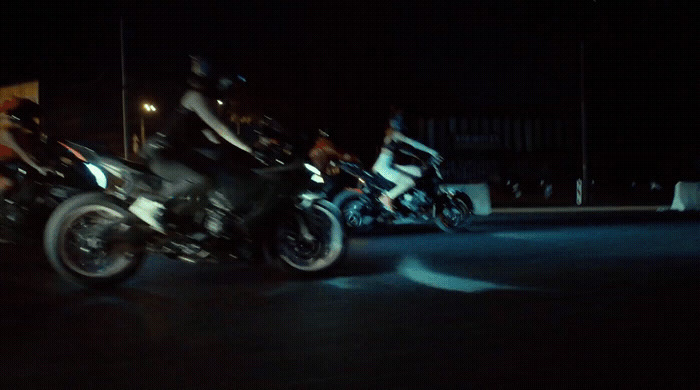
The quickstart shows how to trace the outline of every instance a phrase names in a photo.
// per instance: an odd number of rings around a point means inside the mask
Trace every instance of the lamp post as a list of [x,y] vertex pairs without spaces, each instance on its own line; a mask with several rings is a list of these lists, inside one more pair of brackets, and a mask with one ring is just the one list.
[[[133,141],[134,145],[133,150],[135,154],[138,154],[138,150],[145,144],[145,116],[149,114],[155,113],[157,110],[155,106],[149,103],[143,103],[142,108],[145,112],[140,115],[140,139],[135,133],[133,136]],[[138,147],[139,142],[141,146]]]
[[[141,140],[142,146],[145,141],[145,126],[144,119],[145,115],[141,115],[140,127],[141,133]],[[143,106],[144,111],[148,114],[149,113],[155,113],[157,110],[155,106],[149,103],[144,103]]]

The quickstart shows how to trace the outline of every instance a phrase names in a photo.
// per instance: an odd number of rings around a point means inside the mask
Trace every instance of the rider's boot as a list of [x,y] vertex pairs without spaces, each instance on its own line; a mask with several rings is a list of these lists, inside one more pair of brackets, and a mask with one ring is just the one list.
[[389,198],[386,194],[382,194],[379,198],[380,203],[381,203],[386,210],[392,213],[396,212],[395,211],[395,208],[393,204],[393,199]]

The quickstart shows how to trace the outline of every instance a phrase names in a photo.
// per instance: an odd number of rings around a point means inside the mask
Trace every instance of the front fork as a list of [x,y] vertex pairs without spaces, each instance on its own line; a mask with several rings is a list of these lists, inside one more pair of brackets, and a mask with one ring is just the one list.
[[[324,199],[318,193],[307,192],[300,195],[296,207],[302,211],[306,211],[312,208],[317,201]],[[305,242],[309,243],[313,242],[314,238],[309,229],[306,221],[301,214],[295,213],[295,219],[299,225],[299,230],[301,237]]]

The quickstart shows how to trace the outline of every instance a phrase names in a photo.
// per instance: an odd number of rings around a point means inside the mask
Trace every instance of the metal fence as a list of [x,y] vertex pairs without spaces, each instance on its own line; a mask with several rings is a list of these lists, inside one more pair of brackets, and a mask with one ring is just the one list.
[[[482,115],[473,117],[462,116],[426,117],[418,118],[415,126],[418,138],[427,145],[441,152],[447,159],[443,167],[446,180],[457,183],[488,181],[494,177],[504,177],[517,171],[521,176],[529,174],[536,175],[544,170],[574,169],[579,154],[580,144],[580,122],[576,116],[534,115]],[[574,175],[578,172],[555,172],[560,175]]]

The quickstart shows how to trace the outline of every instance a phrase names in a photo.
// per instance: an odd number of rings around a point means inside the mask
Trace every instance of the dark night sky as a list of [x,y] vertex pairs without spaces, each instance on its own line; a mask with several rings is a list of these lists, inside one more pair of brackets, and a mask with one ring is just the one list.
[[[124,17],[130,101],[148,97],[164,108],[173,104],[187,70],[187,54],[205,53],[249,77],[249,88],[262,97],[270,112],[292,127],[332,127],[348,148],[357,136],[372,144],[378,141],[389,104],[398,103],[414,114],[460,114],[538,110],[577,112],[579,105],[579,42],[586,42],[586,89],[593,150],[608,156],[672,156],[677,147],[696,154],[698,147],[697,11],[691,5],[684,9],[670,1],[572,1],[499,1],[405,2],[267,2],[135,2],[133,6],[96,4],[65,6],[14,5],[4,12],[1,30],[4,43],[0,64],[0,84],[39,77],[43,86],[60,85],[66,95],[79,100],[80,111],[106,111],[106,123],[121,130],[119,19]],[[54,111],[67,110],[55,104]]]

